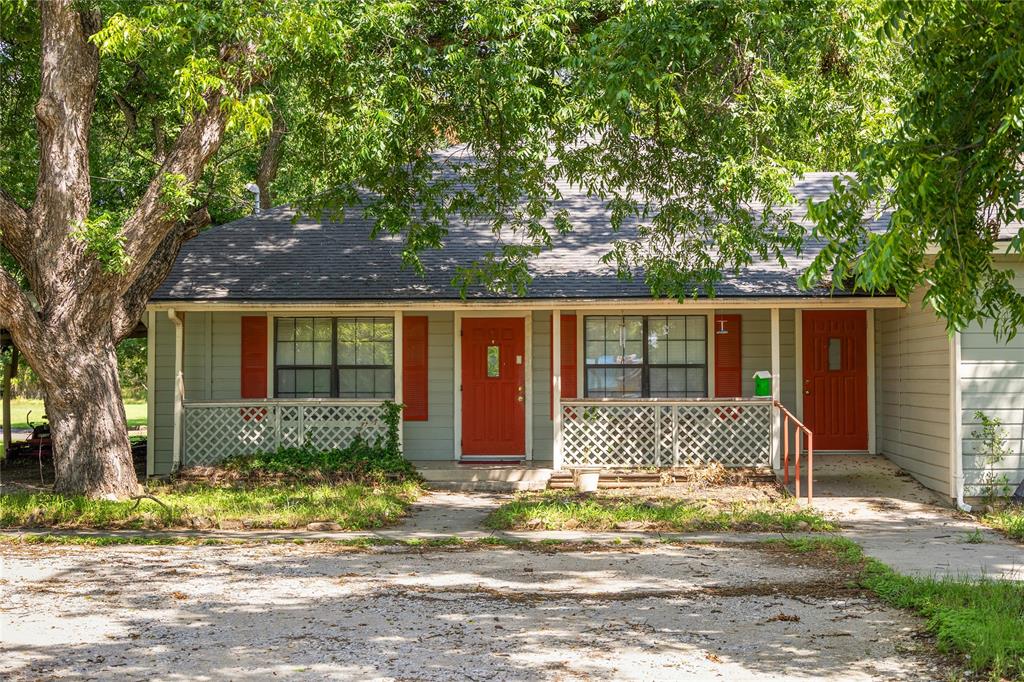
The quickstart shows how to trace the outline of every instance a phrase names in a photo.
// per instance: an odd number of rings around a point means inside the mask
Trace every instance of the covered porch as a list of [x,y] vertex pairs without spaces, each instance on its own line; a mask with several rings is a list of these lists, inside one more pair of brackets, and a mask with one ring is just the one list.
[[[158,399],[150,407],[154,433],[149,472],[156,475],[184,466],[211,464],[229,456],[286,446],[344,447],[357,435],[376,439],[384,432],[383,404],[390,400],[406,406],[399,434],[406,457],[427,467],[507,464],[554,470],[586,468],[639,469],[709,465],[781,469],[786,459],[811,449],[875,452],[877,316],[893,316],[895,300],[847,298],[834,301],[810,300],[788,307],[739,301],[700,303],[655,302],[575,305],[571,308],[545,308],[541,305],[381,308],[344,306],[317,309],[192,306],[151,308],[151,381]],[[828,410],[854,414],[856,419],[835,422],[831,448],[804,411],[816,392]],[[771,395],[754,398],[752,375],[759,370],[771,374]],[[363,354],[372,346],[373,365],[341,362],[342,354]],[[806,371],[835,375],[835,384],[854,391],[837,392]],[[376,393],[368,397],[345,389],[365,380]],[[848,400],[859,402],[860,408],[847,410]],[[803,419],[815,436],[799,428]],[[307,344],[311,358],[299,358]]]

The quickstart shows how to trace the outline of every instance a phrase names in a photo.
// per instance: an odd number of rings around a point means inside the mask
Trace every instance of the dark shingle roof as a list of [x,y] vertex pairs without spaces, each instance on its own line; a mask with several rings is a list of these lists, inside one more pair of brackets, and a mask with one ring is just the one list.
[[[425,276],[402,267],[400,238],[389,236],[369,240],[371,223],[356,210],[348,211],[343,222],[318,221],[307,217],[293,223],[294,211],[285,206],[210,229],[185,244],[169,277],[152,298],[159,301],[282,301],[452,300],[461,298],[458,288],[450,284],[458,266],[466,266],[496,247],[496,237],[485,227],[463,224],[453,226],[442,249],[422,254]],[[612,233],[603,203],[565,186],[558,207],[568,209],[575,230],[567,236],[553,235],[554,246],[531,261],[532,282],[525,299],[555,299],[650,298],[650,291],[641,278],[630,282],[618,279],[612,267],[599,262],[614,240],[627,236],[628,232]],[[797,278],[824,244],[809,241],[800,256],[791,253],[785,270],[774,263],[760,262],[744,269],[739,276],[729,275],[715,287],[717,298],[778,297],[848,295],[823,288],[810,292],[797,288]],[[831,191],[833,174],[818,173],[805,176],[792,191],[801,203],[794,215],[801,216],[808,197],[822,199]],[[481,289],[466,293],[469,299],[504,299]],[[868,221],[872,230],[885,230],[888,219],[884,216]]]

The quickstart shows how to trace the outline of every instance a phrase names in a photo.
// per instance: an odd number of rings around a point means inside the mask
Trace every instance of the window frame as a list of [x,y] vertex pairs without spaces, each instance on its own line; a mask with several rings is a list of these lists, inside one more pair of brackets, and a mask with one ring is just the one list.
[[[274,317],[273,344],[273,395],[275,399],[308,401],[329,399],[344,400],[395,400],[396,360],[396,322],[394,317],[379,315],[345,315],[339,316],[309,315],[286,315]],[[373,324],[386,321],[391,325],[391,353],[392,363],[388,365],[374,365],[340,364],[338,356],[338,319],[358,321],[367,319]],[[314,320],[323,319],[331,319],[331,361],[329,365],[313,364],[295,364],[283,365],[279,363],[280,324],[282,320],[299,320],[308,319]],[[391,369],[391,397],[360,398],[340,396],[340,371],[345,369],[354,370],[374,370]],[[280,385],[280,370],[325,370],[330,372],[329,396],[281,396]]]
[[[704,373],[703,398],[709,398],[709,366],[708,362],[709,340],[707,329],[707,315],[658,313],[644,314],[623,314],[599,314],[582,316],[582,328],[583,332],[581,341],[583,373],[583,397],[587,399],[599,399],[625,401],[640,400],[684,400],[701,399],[684,396],[662,396],[650,397],[650,369],[702,369]],[[625,364],[589,363],[587,356],[587,319],[592,318],[616,318],[624,320],[631,317],[640,317],[642,325],[642,356],[640,364]],[[650,358],[650,348],[649,325],[650,318],[671,318],[673,317],[687,318],[692,317],[704,320],[703,330],[704,356],[704,364],[682,363],[651,363]],[[598,396],[590,396],[590,369],[627,369],[630,368],[641,368],[641,393],[640,397]],[[685,338],[684,343],[690,340]]]

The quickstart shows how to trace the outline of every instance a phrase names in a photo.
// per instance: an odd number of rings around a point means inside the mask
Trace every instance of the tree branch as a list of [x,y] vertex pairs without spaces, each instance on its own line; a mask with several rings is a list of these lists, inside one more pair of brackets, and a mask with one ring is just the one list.
[[24,348],[27,344],[23,343],[24,339],[38,335],[39,331],[38,319],[36,313],[28,296],[20,287],[15,279],[6,271],[0,268],[0,327],[10,330],[16,344]]
[[269,186],[276,178],[283,153],[283,143],[287,130],[283,120],[279,113],[274,113],[272,131],[259,161],[255,183],[260,188],[260,209],[269,209],[273,207],[273,198]]
[[7,192],[0,188],[0,242],[15,258],[21,265],[21,258],[17,251],[28,242],[31,231],[31,225],[28,212],[23,209]]
[[113,331],[116,342],[122,340],[130,334],[140,320],[151,295],[167,276],[174,265],[181,247],[186,241],[198,235],[201,229],[212,221],[205,206],[193,212],[186,221],[179,223],[163,239],[142,273],[122,296],[120,303],[113,315]]

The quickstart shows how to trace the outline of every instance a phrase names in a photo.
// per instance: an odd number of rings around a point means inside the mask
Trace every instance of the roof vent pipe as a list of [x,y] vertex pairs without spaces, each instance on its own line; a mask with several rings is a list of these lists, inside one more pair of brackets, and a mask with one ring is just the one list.
[[260,215],[260,189],[258,185],[254,183],[250,183],[244,188],[254,195],[253,204],[253,209],[252,213],[255,215]]

